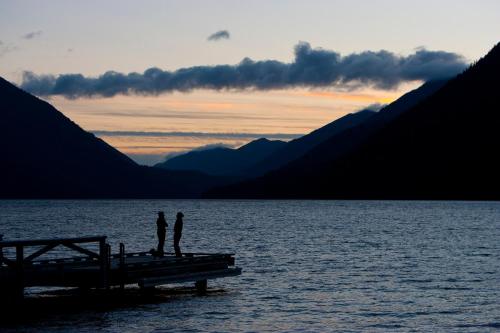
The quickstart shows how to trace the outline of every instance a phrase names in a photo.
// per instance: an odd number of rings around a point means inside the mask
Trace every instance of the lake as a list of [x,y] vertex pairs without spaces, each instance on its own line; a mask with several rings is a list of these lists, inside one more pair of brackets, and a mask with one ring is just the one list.
[[[209,281],[209,294],[203,297],[189,292],[168,292],[172,287],[162,287],[160,291],[167,293],[162,301],[63,313],[53,313],[2,327],[6,331],[13,330],[59,332],[75,331],[136,332],[248,332],[284,331],[291,332],[368,331],[373,332],[408,331],[486,332],[500,330],[500,202],[320,201],[117,200],[81,201],[0,201],[0,232],[7,239],[107,235],[113,251],[117,253],[119,242],[125,243],[127,251],[146,251],[156,245],[156,211],[164,210],[169,224],[167,247],[171,251],[173,222],[177,211],[184,212],[184,229],[181,247],[186,252],[236,252],[236,264],[244,269],[240,277]],[[27,290],[31,297],[38,297],[39,290]]]

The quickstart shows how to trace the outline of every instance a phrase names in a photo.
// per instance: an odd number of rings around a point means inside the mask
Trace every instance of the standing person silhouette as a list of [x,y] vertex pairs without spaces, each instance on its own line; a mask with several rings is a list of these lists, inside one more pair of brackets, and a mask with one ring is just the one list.
[[158,256],[163,256],[164,254],[164,247],[166,236],[166,229],[168,225],[165,219],[164,213],[165,212],[162,211],[158,212],[158,218],[156,222],[157,226],[158,245],[157,252]]
[[183,223],[183,216],[184,216],[182,212],[178,212],[176,218],[176,220],[174,226],[174,248],[176,256],[177,257],[182,257],[182,254],[179,245],[180,240],[182,235]]

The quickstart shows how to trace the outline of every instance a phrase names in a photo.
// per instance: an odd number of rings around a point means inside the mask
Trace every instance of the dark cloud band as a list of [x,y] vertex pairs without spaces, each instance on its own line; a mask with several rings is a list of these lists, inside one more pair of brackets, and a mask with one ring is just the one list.
[[98,77],[86,77],[81,74],[37,75],[31,72],[25,72],[21,86],[25,90],[40,96],[61,95],[69,98],[90,97],[95,96],[110,97],[120,94],[154,95],[176,91],[187,92],[194,89],[235,90],[255,89],[260,90],[283,89],[297,87],[322,87],[335,86],[345,88],[361,86],[372,86],[383,89],[391,89],[406,81],[420,80],[425,81],[433,79],[450,77],[464,70],[467,64],[463,57],[455,53],[420,49],[407,56],[400,56],[387,51],[368,51],[342,56],[338,52],[322,49],[314,49],[307,43],[302,42],[295,47],[295,59],[291,64],[273,60],[256,61],[246,58],[236,65],[199,66],[184,68],[174,71],[165,71],[158,68],[151,68],[142,73],[132,73],[126,74],[110,71]]
[[194,132],[152,132],[130,131],[115,131],[95,130],[89,131],[98,136],[121,136],[144,137],[185,137],[208,138],[231,139],[237,139],[260,138],[265,137],[275,139],[282,139],[287,140],[296,138],[303,135],[299,133],[295,134],[275,133],[226,133]]

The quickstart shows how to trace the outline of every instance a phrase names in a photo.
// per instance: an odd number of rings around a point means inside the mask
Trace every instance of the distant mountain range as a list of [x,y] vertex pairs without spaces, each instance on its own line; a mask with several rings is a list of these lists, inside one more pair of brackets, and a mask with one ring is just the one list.
[[[395,101],[384,107],[379,111],[363,110],[340,118],[302,137],[292,140],[265,159],[256,162],[252,167],[247,170],[247,180],[251,179],[248,183],[261,182],[260,176],[273,177],[274,173],[269,171],[286,169],[296,164],[302,163],[301,168],[314,169],[311,165],[304,166],[304,163],[321,163],[325,160],[333,159],[354,150],[374,133],[406,111],[410,109],[440,89],[448,81],[444,79],[427,82],[416,89],[407,93]],[[218,190],[208,192],[208,195],[219,195]],[[315,151],[319,153],[311,153],[319,158],[310,157],[310,153]],[[255,182],[252,178],[258,178]]]
[[461,74],[445,83],[441,82],[430,83],[404,96],[358,126],[349,131],[340,133],[309,151],[305,155],[281,168],[256,179],[210,191],[207,196],[211,197],[238,198],[328,198],[385,199],[500,199],[500,159],[496,156],[500,146],[500,108],[498,82],[500,75],[500,44],[492,49],[489,54]]
[[370,110],[363,110],[356,113],[346,115],[308,134],[296,139],[292,140],[278,149],[272,154],[260,160],[254,160],[254,164],[246,169],[247,175],[255,177],[262,175],[271,170],[277,169],[300,157],[313,148],[335,135],[358,125],[365,121],[377,112]]
[[199,197],[202,193],[208,198],[301,198],[384,199],[500,199],[500,160],[496,155],[500,147],[500,103],[498,99],[498,79],[500,75],[500,43],[486,56],[457,77],[446,80],[428,82],[377,112],[366,110],[347,115],[315,131],[287,143],[260,139],[236,149],[222,148],[190,152],[163,162],[156,167],[140,166],[108,144],[82,129],[49,104],[29,94],[0,78],[0,198],[162,198]]
[[222,147],[217,147],[205,150],[197,151],[193,151],[174,157],[156,165],[156,167],[171,170],[192,170],[201,172],[212,175],[244,176],[249,166],[271,155],[287,143],[277,140],[273,141],[263,138],[253,141],[237,149]]
[[213,175],[236,176],[240,178],[252,178],[262,175],[271,170],[279,168],[300,157],[313,148],[335,135],[360,124],[377,112],[369,110],[363,110],[342,117],[308,134],[288,142],[278,141],[272,141],[262,138],[251,142],[237,149],[222,147],[216,147],[200,151],[194,150],[167,160],[154,166],[170,170],[194,170]]
[[406,94],[396,101],[377,112],[367,109],[346,115],[310,133],[286,143],[281,141],[271,141],[264,139],[258,139],[237,149],[222,147],[216,147],[200,151],[194,150],[167,160],[154,166],[170,170],[193,170],[213,175],[226,176],[234,176],[241,180],[255,178],[263,175],[270,171],[279,169],[300,158],[313,149],[322,144],[329,146],[329,154],[340,154],[352,148],[369,134],[376,130],[436,91],[445,84],[446,80],[437,80],[426,83],[419,88]]
[[224,180],[219,177],[212,177],[196,172],[168,171],[149,167],[139,166],[126,156],[93,135],[83,130],[49,104],[23,91],[6,81],[0,78],[0,198],[86,198],[141,197],[197,197],[202,192]]

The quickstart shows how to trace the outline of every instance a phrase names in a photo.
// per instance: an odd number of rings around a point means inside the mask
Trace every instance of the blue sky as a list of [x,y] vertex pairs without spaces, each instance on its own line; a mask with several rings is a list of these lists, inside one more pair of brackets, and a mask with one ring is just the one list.
[[[185,1],[11,1],[1,0],[0,5],[0,41],[18,49],[0,58],[1,74],[13,78],[23,70],[45,73],[79,72],[96,75],[111,69],[125,72],[140,71],[153,66],[171,70],[181,67],[211,64],[235,64],[245,57],[256,59],[274,59],[288,62],[293,56],[293,46],[299,41],[308,41],[311,45],[346,53],[384,49],[399,53],[408,53],[419,46],[460,53],[472,60],[482,55],[497,42],[500,29],[500,1],[387,1]],[[209,35],[225,28],[231,33],[231,39],[210,43],[206,39]],[[20,38],[25,34],[40,31],[40,35],[28,40]]]

